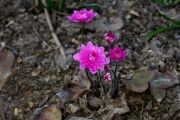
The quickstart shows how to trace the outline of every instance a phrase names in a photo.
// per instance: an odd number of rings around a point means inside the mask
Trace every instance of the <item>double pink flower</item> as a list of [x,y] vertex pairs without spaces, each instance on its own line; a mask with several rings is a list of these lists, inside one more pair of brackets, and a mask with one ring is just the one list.
[[125,49],[124,51],[122,48],[116,47],[117,48],[110,49],[110,58],[113,60],[117,61],[124,60],[127,54]]
[[117,36],[112,32],[111,31],[104,34],[104,38],[107,42],[111,44],[115,42],[117,40]]
[[82,23],[86,23],[92,21],[95,16],[97,16],[97,13],[92,10],[83,9],[79,11],[75,10],[74,11],[72,15],[67,17],[70,21]]
[[88,69],[89,69],[92,74],[94,74],[99,70],[104,70],[105,65],[110,63],[110,59],[106,57],[105,50],[104,52],[104,47],[100,47],[96,46],[90,41],[89,41],[86,46],[82,44],[81,47],[81,49],[79,53],[77,53],[72,57],[76,60],[80,62],[80,69],[82,69],[82,70],[87,68]]

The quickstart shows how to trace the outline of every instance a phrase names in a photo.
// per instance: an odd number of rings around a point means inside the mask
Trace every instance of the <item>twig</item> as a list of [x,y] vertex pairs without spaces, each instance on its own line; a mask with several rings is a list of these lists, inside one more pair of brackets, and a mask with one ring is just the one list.
[[[53,39],[54,39],[57,46],[60,50],[60,52],[62,56],[66,63],[66,56],[64,50],[64,49],[57,36],[55,32],[54,33],[54,29],[51,22],[49,14],[46,8],[44,8],[44,9],[46,20],[48,24],[48,26],[52,35]],[[46,6],[46,0],[42,1],[45,3]]]
[[67,16],[70,15],[63,12],[61,12],[54,10],[53,11],[53,12],[59,15]]
[[50,83],[43,81],[42,81],[37,78],[27,75],[23,73],[16,73],[16,75],[17,75],[28,78],[32,80],[34,80],[43,84],[50,85],[52,85]]

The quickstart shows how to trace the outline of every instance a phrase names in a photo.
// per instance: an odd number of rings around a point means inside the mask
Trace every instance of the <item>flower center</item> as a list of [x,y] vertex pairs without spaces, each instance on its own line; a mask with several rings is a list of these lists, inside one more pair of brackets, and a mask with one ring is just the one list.
[[89,56],[89,60],[91,61],[95,61],[96,57],[95,53],[91,53]]
[[86,17],[88,16],[84,13],[80,13],[82,14],[79,14],[79,18],[82,19],[88,18]]
[[121,55],[117,52],[116,51],[115,55],[118,59],[120,56]]

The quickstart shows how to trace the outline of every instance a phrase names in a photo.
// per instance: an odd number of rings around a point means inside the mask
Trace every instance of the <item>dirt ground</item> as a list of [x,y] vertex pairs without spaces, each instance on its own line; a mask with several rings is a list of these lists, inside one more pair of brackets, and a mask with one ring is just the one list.
[[[46,105],[55,104],[63,111],[63,119],[68,119],[74,116],[87,117],[99,120],[103,119],[103,115],[96,115],[95,110],[91,113],[82,108],[77,112],[73,113],[68,113],[65,108],[70,103],[63,103],[61,99],[56,94],[63,85],[68,81],[72,80],[79,70],[78,64],[72,60],[72,56],[79,48],[79,38],[81,37],[79,25],[69,22],[65,16],[52,14],[51,19],[57,34],[64,47],[69,63],[66,67],[63,66],[61,56],[52,37],[47,24],[43,10],[33,6],[33,2],[24,2],[16,7],[15,0],[9,1],[11,0],[4,1],[0,0],[0,5],[0,42],[4,42],[8,46],[18,52],[18,56],[14,66],[17,74],[9,79],[4,86],[2,91],[0,91],[0,120],[30,120],[37,109]],[[120,39],[118,44],[128,50],[128,56],[125,62],[124,71],[121,75],[125,78],[129,76],[129,71],[133,72],[136,69],[143,67],[147,67],[158,70],[161,72],[168,72],[178,79],[180,78],[179,71],[180,73],[180,31],[167,32],[162,34],[150,41],[144,40],[144,35],[148,32],[154,29],[155,25],[162,25],[166,23],[166,20],[157,14],[156,9],[159,8],[168,15],[180,20],[180,5],[169,7],[164,7],[155,4],[148,0],[98,0],[97,3],[101,4],[103,8],[96,20],[86,26],[86,38],[89,40],[93,40],[97,37],[96,43],[107,44],[101,39],[105,31],[112,30],[116,33]],[[120,88],[120,93],[125,95],[126,100],[129,110],[130,111],[122,115],[116,114],[113,118],[113,120],[180,120],[180,86],[178,85],[167,90],[166,98],[160,103],[156,102],[148,90],[142,94],[129,91],[125,86]],[[79,106],[78,102],[72,104]]]

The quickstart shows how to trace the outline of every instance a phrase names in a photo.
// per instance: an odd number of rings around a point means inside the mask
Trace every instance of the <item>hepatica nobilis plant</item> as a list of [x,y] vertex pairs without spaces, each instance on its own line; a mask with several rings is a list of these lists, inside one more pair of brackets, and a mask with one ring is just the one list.
[[[99,90],[96,88],[100,88],[101,97],[107,93],[108,91],[106,86],[106,82],[111,83],[111,90],[110,88],[112,98],[116,98],[118,93],[118,83],[119,77],[117,76],[119,71],[117,69],[119,65],[119,62],[124,60],[126,56],[126,50],[123,49],[119,47],[113,47],[116,45],[114,44],[117,40],[117,36],[111,31],[104,34],[104,40],[108,42],[109,43],[107,47],[105,47],[109,49],[106,51],[104,46],[100,46],[93,43],[93,41],[87,41],[86,44],[81,44],[80,51],[73,56],[74,60],[78,61],[80,64],[80,69],[86,71],[87,78],[89,79],[94,89]],[[80,23],[84,24],[88,22],[91,22],[93,19],[97,14],[92,10],[88,10],[84,9],[79,11],[75,10],[73,14],[67,18],[71,21]],[[83,30],[82,33],[83,35]]]
[[75,9],[72,15],[67,17],[70,21],[74,22],[81,23],[82,27],[82,39],[84,39],[84,35],[83,37],[84,33],[85,22],[86,23],[91,22],[94,18],[95,17],[97,16],[97,13],[92,10],[83,9],[78,11],[76,10]]

